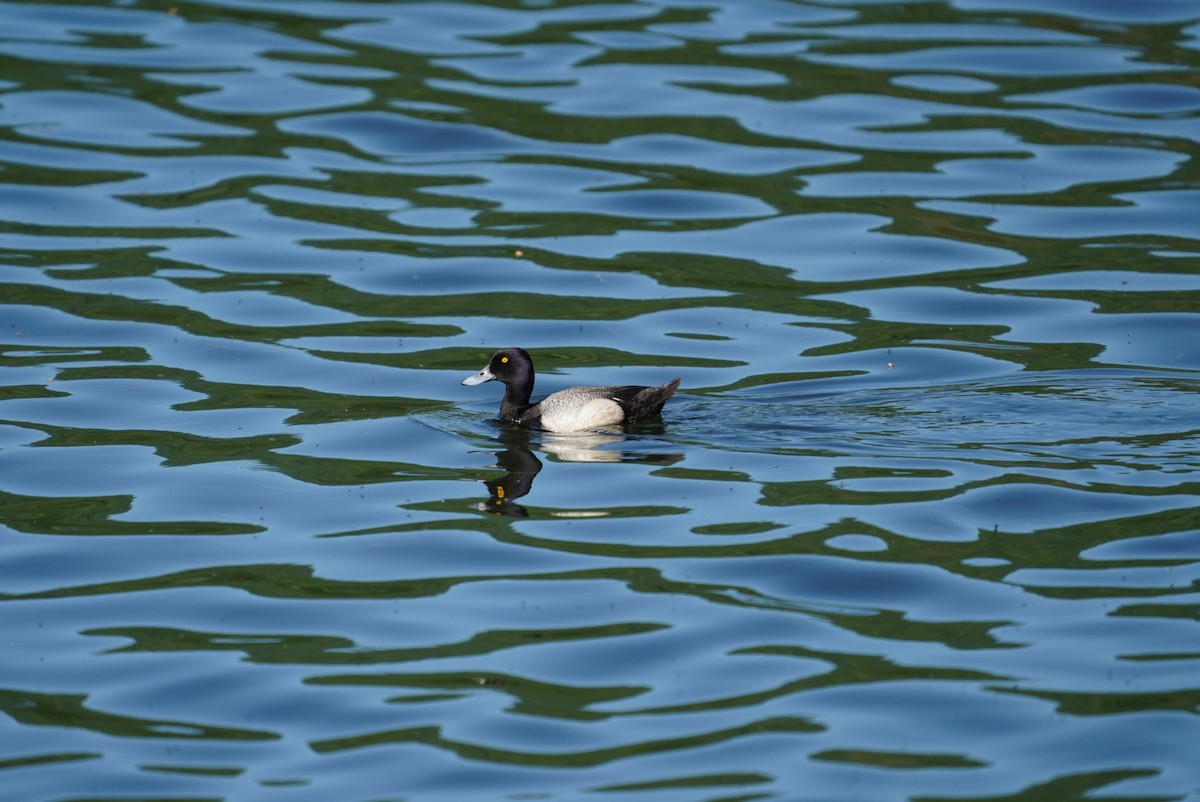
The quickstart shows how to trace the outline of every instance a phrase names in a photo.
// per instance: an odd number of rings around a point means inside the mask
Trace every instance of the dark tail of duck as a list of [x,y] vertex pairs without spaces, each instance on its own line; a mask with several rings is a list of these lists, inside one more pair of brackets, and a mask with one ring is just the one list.
[[629,404],[626,422],[631,422],[659,415],[665,403],[677,390],[681,381],[681,377],[677,377],[661,386],[643,388],[634,396]]

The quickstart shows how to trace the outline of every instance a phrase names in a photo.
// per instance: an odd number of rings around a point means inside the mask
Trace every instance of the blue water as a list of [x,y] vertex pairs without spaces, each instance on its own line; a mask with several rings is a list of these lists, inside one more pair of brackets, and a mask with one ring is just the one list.
[[[1200,182],[1200,6],[1191,0],[958,0],[943,2],[282,3],[239,0],[174,4],[0,3],[0,796],[20,802],[254,800],[960,801],[1200,800]],[[532,352],[542,393],[574,384],[684,382],[661,418],[624,430],[560,436],[497,424],[498,385],[459,385],[505,345]]]

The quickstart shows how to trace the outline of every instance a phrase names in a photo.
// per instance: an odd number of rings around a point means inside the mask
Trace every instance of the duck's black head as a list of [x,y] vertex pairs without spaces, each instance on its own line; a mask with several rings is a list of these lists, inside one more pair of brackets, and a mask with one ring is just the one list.
[[461,384],[471,386],[494,380],[498,380],[515,389],[524,389],[526,385],[531,393],[534,376],[534,371],[531,356],[522,348],[506,348],[496,352],[485,367],[477,373],[463,380]]
[[506,386],[505,394],[501,402],[500,419],[509,422],[517,422],[529,407],[534,381],[534,371],[531,356],[522,348],[507,348],[496,352],[487,365],[483,369],[462,381],[463,385],[476,385],[495,380],[503,382]]

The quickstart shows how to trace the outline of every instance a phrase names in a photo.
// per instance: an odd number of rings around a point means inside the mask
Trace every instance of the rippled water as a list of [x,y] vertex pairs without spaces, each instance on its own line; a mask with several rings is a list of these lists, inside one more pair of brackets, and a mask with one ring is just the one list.
[[[1200,6],[1191,0],[956,0],[950,3],[798,2],[282,3],[256,1],[0,4],[0,711],[0,789],[12,800],[879,800],[1200,800],[1200,404]],[[662,418],[627,431],[568,436],[507,430],[494,422],[498,388],[459,386],[498,346],[532,351],[546,391],[576,383],[658,383],[681,374],[684,386]]]

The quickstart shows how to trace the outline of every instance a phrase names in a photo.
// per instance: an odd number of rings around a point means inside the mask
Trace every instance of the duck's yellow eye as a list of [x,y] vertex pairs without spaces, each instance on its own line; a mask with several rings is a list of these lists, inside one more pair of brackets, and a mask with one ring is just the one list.
[[506,356],[505,356],[500,359],[501,363],[507,363],[510,359]]

